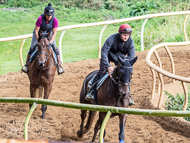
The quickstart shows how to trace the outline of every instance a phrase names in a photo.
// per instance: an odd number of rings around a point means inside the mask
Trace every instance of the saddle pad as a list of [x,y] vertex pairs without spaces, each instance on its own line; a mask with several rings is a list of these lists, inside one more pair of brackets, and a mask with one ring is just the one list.
[[37,53],[38,49],[37,46],[35,50],[35,51],[31,54],[29,62],[31,62],[33,60]]
[[[37,54],[38,50],[38,47],[36,47],[36,48],[32,54],[31,54],[29,62],[31,62]],[[53,52],[53,56],[55,63],[55,65],[59,64],[57,62],[57,57],[54,51],[50,45],[50,49],[51,48]]]
[[96,90],[98,90],[107,78],[109,75],[108,71],[106,74],[102,76],[100,80],[98,82],[96,86]]
[[[96,104],[98,105],[98,101],[97,92],[98,90],[107,78],[109,75],[108,71],[106,74],[102,76],[100,80],[98,82],[95,89],[93,89],[94,91],[94,99]],[[96,75],[97,74],[95,74],[88,83],[88,85],[93,83],[92,82],[94,78]]]

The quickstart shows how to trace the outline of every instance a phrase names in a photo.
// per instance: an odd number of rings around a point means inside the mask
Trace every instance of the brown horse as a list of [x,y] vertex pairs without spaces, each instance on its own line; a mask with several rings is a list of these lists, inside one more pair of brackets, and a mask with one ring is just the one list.
[[[50,93],[53,85],[53,82],[55,74],[56,68],[53,56],[53,52],[51,48],[49,46],[49,42],[48,38],[50,34],[49,34],[44,37],[42,34],[38,40],[38,46],[37,44],[38,50],[38,52],[36,57],[29,63],[28,68],[28,76],[30,80],[30,92],[31,98],[35,98],[36,96],[36,89],[40,86],[44,87],[44,99],[48,99]],[[42,105],[42,119],[46,118],[45,117],[45,113],[47,109],[47,105]],[[32,105],[33,104],[29,104],[30,109]]]
[[[118,56],[119,62],[118,66],[115,69],[112,75],[106,79],[100,88],[98,89],[97,94],[97,100],[99,105],[113,106],[122,107],[126,107],[126,109],[129,105],[129,93],[130,95],[129,87],[132,76],[133,70],[133,65],[136,61],[138,57],[136,57],[132,59],[122,59]],[[81,117],[82,123],[81,121],[80,129],[77,133],[78,136],[81,137],[90,130],[92,123],[96,113],[95,111],[90,111],[89,115],[88,120],[85,126],[84,127],[84,122],[87,114],[87,110],[81,110]],[[88,91],[88,85],[87,85],[90,80],[97,72],[98,71],[94,71],[87,76],[84,81],[83,86],[81,90],[80,97],[80,103],[90,104],[92,103],[84,99]],[[112,117],[118,115],[120,120],[120,128],[119,137],[120,143],[124,143],[124,128],[126,120],[127,114],[118,114],[114,113],[110,116]],[[98,131],[99,130],[106,115],[106,113],[104,112],[99,112],[99,118],[95,126],[94,131],[94,135],[92,141],[93,142],[94,142]],[[104,137],[105,135],[105,130],[104,132]]]

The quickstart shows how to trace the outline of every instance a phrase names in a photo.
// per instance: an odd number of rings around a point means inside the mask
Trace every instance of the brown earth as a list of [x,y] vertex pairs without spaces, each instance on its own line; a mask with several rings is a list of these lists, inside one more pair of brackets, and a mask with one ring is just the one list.
[[[31,117],[28,132],[29,139],[43,139],[59,141],[83,141],[87,142],[91,141],[93,134],[93,128],[85,135],[83,139],[79,139],[76,133],[78,130],[81,122],[80,115],[80,111],[81,110],[49,106],[46,113],[46,118],[42,121],[41,116],[40,106],[39,104]],[[180,118],[182,121],[175,123],[171,117],[170,118],[152,117],[136,115],[128,115],[128,117],[125,128],[125,142],[132,143],[143,143],[182,142],[190,142],[190,136],[189,132],[181,126],[184,121],[187,125],[190,125]],[[63,64],[63,66],[66,72],[60,76],[56,75],[55,78],[53,88],[51,93],[49,99],[54,100],[65,101],[79,103],[79,96],[83,81],[86,75],[92,71],[99,69],[99,59],[94,59],[92,60],[87,60],[79,62]],[[152,78],[150,69],[145,60],[146,55],[148,51],[141,52],[137,52],[138,60],[134,66],[133,82],[131,86],[131,93],[136,104],[130,108],[148,109],[156,107],[157,103],[153,104],[150,100],[152,89]],[[27,114],[29,110],[28,104],[0,103],[0,138],[15,139],[23,139],[23,125]],[[30,97],[29,90],[29,80],[26,74],[19,72],[15,73],[9,73],[4,75],[0,75],[0,97]],[[187,77],[190,76],[189,66],[190,68],[190,55],[189,47],[175,47],[169,48],[175,61],[176,74]],[[108,121],[106,128],[107,133],[105,138],[105,142],[118,142],[119,124],[118,117],[114,117]],[[171,71],[171,65],[167,54],[164,49],[160,49],[158,52],[165,70]],[[164,77],[164,84],[171,83],[171,79]],[[171,84],[172,93],[180,92],[178,88],[173,88]],[[153,55],[152,60],[157,64]],[[170,86],[166,88],[170,91]],[[94,121],[93,126],[94,128],[95,123]],[[98,136],[96,140],[98,143]]]

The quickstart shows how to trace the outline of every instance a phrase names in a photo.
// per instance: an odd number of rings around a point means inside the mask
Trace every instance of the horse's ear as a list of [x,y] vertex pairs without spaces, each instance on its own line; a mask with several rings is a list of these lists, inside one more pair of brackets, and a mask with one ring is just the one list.
[[129,60],[129,61],[131,65],[131,66],[136,62],[138,57],[137,56],[134,58]]
[[118,55],[118,59],[121,64],[124,65],[124,60],[119,56]]

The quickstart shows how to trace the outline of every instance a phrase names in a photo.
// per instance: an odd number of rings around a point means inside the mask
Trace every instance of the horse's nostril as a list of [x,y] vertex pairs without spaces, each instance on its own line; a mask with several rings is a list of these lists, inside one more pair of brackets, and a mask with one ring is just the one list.
[[40,62],[39,60],[39,65],[40,67],[44,67],[45,65],[45,63],[44,62]]

